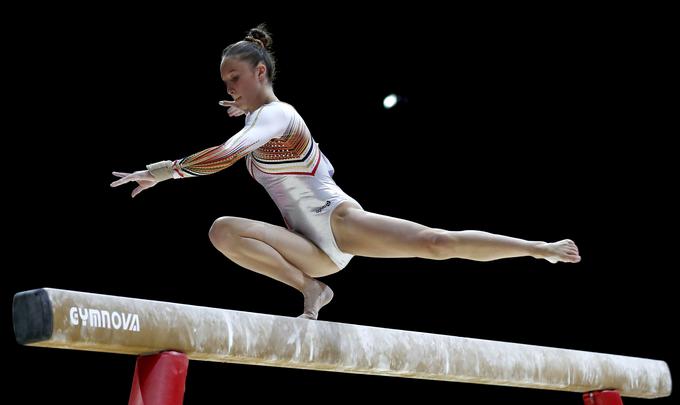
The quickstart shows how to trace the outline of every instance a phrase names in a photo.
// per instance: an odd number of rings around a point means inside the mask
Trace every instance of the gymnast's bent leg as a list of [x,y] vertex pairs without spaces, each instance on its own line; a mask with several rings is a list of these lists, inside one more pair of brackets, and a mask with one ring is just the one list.
[[314,279],[340,271],[338,267],[328,256],[309,240],[283,227],[259,221],[235,217],[219,217],[213,224],[209,233],[210,240],[217,249],[231,260],[241,266],[284,283],[302,292],[304,297],[304,312],[300,317],[311,319],[317,319],[319,309],[328,303],[333,298],[333,292],[327,285]]

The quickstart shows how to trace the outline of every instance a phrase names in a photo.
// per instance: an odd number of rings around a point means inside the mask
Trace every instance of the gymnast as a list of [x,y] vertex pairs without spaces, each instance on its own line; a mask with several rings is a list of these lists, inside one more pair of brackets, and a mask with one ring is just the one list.
[[562,262],[575,263],[580,261],[578,249],[574,242],[568,239],[550,243],[526,240],[474,230],[452,231],[430,227],[406,220],[365,211],[358,201],[346,194],[333,180],[334,167],[319,148],[304,121],[292,105],[279,101],[274,92],[275,62],[271,51],[272,39],[264,24],[250,30],[245,38],[226,47],[221,55],[220,74],[231,100],[220,101],[231,118],[245,114],[245,127],[222,144],[174,161],[167,160],[147,165],[147,169],[131,173],[113,172],[118,179],[110,184],[113,188],[133,181],[139,185],[131,192],[133,197],[165,180],[210,175],[227,168],[243,157],[250,175],[264,187],[281,212],[286,227],[245,218],[224,216],[216,219],[209,230],[209,239],[218,250],[236,264],[284,283],[300,291],[305,299],[302,318],[317,319],[319,310],[332,300],[332,289],[317,279],[337,272],[344,268],[355,255],[380,258],[414,257],[437,260],[456,258],[484,261],[526,256],[547,260],[552,263]]

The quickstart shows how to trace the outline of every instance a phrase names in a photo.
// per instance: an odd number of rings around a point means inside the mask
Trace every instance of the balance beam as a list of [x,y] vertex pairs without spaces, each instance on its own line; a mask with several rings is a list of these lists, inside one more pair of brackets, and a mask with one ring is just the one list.
[[619,391],[622,396],[649,398],[670,396],[672,383],[669,368],[664,361],[588,352],[467,338],[237,311],[55,289],[46,288],[16,293],[13,304],[13,320],[17,343],[33,346],[140,355],[170,350],[185,353],[189,359],[365,374],[580,392],[610,389]]

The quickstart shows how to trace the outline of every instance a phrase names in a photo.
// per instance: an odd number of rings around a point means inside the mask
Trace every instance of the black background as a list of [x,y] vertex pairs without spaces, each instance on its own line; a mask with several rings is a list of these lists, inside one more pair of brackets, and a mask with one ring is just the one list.
[[[147,163],[183,157],[223,142],[242,127],[244,118],[229,118],[217,101],[228,98],[218,73],[221,50],[260,22],[269,23],[278,60],[277,96],[296,107],[336,170],[335,181],[368,210],[450,230],[477,229],[534,240],[574,239],[584,259],[578,265],[556,264],[525,258],[488,262],[354,258],[342,272],[322,279],[335,290],[335,300],[320,312],[323,320],[660,359],[676,367],[676,217],[676,152],[672,145],[676,135],[672,57],[668,10],[533,8],[448,9],[420,4],[371,12],[355,6],[326,5],[313,8],[290,5],[274,10],[255,3],[220,10],[44,9],[14,16],[18,22],[6,36],[4,87],[9,106],[5,108],[5,281],[2,286],[4,347],[10,349],[9,390],[29,403],[126,403],[135,359],[129,356],[17,346],[10,326],[12,294],[43,286],[288,316],[300,314],[303,297],[291,288],[236,266],[211,246],[207,231],[218,216],[239,216],[284,225],[277,208],[240,162],[213,176],[163,183],[131,200],[132,185],[111,189],[112,171],[140,171]],[[578,394],[500,387],[201,362],[190,363],[185,404],[280,400],[309,401],[412,398],[418,402],[560,404],[579,404]],[[382,109],[382,98],[393,91],[408,100],[391,110]],[[626,404],[647,402],[628,398]]]

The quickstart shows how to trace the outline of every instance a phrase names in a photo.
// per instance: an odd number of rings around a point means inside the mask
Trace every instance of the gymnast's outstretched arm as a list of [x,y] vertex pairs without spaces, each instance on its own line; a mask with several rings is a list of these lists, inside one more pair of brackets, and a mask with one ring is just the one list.
[[[113,171],[113,175],[121,178],[111,183],[111,187],[116,187],[135,180],[139,185],[132,193],[133,198],[142,191],[168,179],[177,179],[214,174],[229,167],[244,156],[263,145],[271,139],[283,136],[291,119],[284,110],[275,105],[266,105],[254,112],[247,125],[223,144],[200,151],[182,159],[172,161],[167,160],[147,165],[147,170],[142,170],[131,173]],[[232,115],[239,115],[237,111]]]

